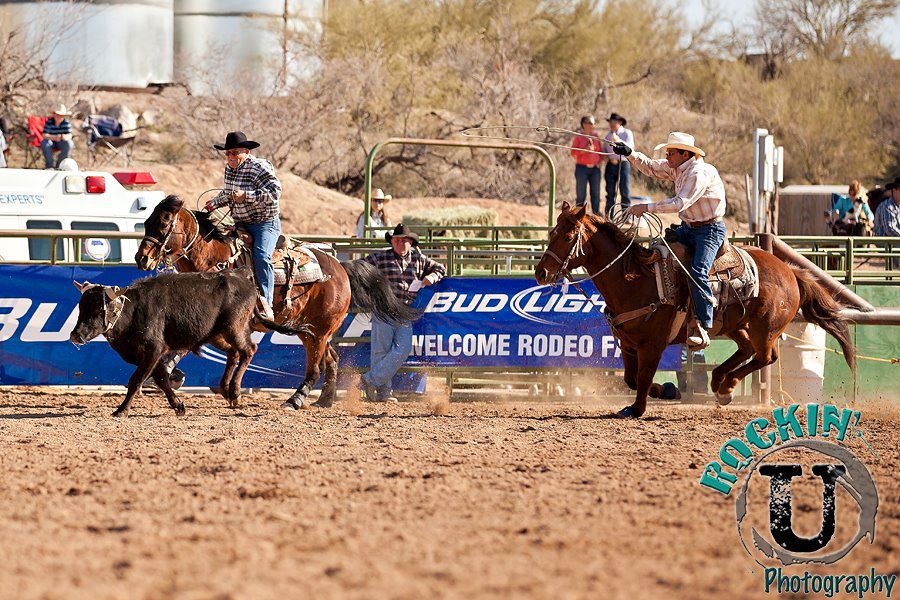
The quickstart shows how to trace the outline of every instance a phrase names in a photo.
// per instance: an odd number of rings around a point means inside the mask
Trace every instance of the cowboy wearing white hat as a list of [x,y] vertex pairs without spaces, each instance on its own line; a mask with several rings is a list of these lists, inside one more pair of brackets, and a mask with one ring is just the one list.
[[[382,189],[376,188],[372,193],[371,199],[370,218],[370,227],[391,227],[391,222],[385,209],[387,204],[392,200],[392,196],[384,193]],[[356,226],[356,237],[361,238],[365,237],[365,211],[359,215]],[[372,232],[372,237],[376,237],[374,232]]]
[[637,170],[646,175],[675,183],[675,196],[655,203],[633,205],[628,209],[629,214],[639,217],[646,212],[678,212],[683,222],[675,231],[678,241],[686,245],[692,252],[690,272],[696,284],[689,285],[698,323],[689,334],[687,342],[692,349],[705,348],[710,343],[707,331],[713,324],[713,307],[712,293],[708,280],[708,274],[717,253],[726,238],[726,229],[722,219],[725,213],[726,201],[724,186],[716,168],[704,161],[705,152],[696,145],[694,137],[683,132],[671,132],[666,143],[656,146],[655,151],[664,150],[666,159],[654,160],[620,142],[612,142],[614,153],[625,156]]
[[[42,132],[41,150],[45,159],[45,168],[49,169],[58,168],[62,161],[66,159],[73,148],[71,124],[66,117],[72,116],[64,104],[60,104],[45,122]],[[59,155],[54,162],[53,151],[58,151]]]

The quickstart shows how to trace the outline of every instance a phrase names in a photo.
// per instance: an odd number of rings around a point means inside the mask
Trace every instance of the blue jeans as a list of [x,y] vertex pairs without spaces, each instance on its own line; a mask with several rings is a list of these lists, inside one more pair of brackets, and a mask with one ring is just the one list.
[[370,370],[362,377],[367,383],[377,389],[379,397],[390,396],[392,379],[402,365],[412,352],[412,325],[395,326],[385,322],[373,316],[372,321],[370,348]]
[[627,209],[630,205],[630,188],[631,166],[627,160],[623,159],[617,164],[607,163],[604,174],[607,194],[606,205],[606,212],[609,216],[616,203],[617,189],[621,197],[621,202],[622,210]]
[[272,254],[275,249],[280,233],[280,222],[278,217],[270,220],[254,224],[245,223],[241,224],[253,237],[252,255],[256,280],[261,293],[271,306],[273,301],[274,287],[274,270],[272,262]]
[[576,186],[576,205],[579,206],[585,204],[586,196],[588,185],[590,189],[590,199],[593,214],[599,214],[600,208],[600,200],[601,174],[599,166],[595,167],[588,167],[580,164],[576,164],[575,172]]
[[[45,161],[45,168],[58,168],[62,160],[66,159],[71,151],[74,147],[74,143],[70,140],[52,141],[45,139],[41,141],[41,148]],[[54,164],[53,151],[58,149],[59,155]]]
[[692,251],[692,259],[689,269],[691,275],[699,286],[689,282],[689,286],[696,313],[698,323],[707,330],[713,326],[713,306],[708,297],[712,297],[712,291],[709,284],[709,272],[714,260],[726,237],[726,228],[723,222],[718,221],[709,224],[694,228],[683,222],[675,231],[679,242],[684,244]]

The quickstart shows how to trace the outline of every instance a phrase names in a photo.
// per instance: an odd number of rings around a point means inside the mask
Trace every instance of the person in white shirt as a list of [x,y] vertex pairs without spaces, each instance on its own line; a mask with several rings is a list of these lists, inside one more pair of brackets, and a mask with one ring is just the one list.
[[[391,201],[392,196],[384,193],[382,189],[376,188],[372,193],[371,199],[370,220],[369,227],[388,227],[392,226],[385,208],[387,203]],[[355,234],[357,238],[366,238],[365,217],[365,211],[357,219]],[[383,232],[377,231],[371,231],[369,237],[379,237]]]
[[0,129],[0,168],[4,168],[7,166],[6,157],[6,153],[8,146],[2,129]]
[[658,145],[654,150],[665,149],[666,159],[654,160],[621,142],[612,142],[613,151],[627,159],[637,170],[646,175],[675,183],[675,196],[658,202],[630,206],[628,213],[638,218],[646,212],[678,212],[683,223],[675,229],[678,241],[686,245],[692,252],[692,260],[689,270],[695,283],[690,283],[690,291],[696,313],[697,323],[688,334],[687,345],[694,350],[707,347],[709,343],[708,331],[713,325],[713,301],[708,275],[714,260],[726,237],[726,230],[723,220],[726,204],[724,185],[716,168],[702,160],[706,153],[695,145],[695,137],[681,132],[671,132],[666,143]]
[[[616,203],[617,189],[621,199],[622,210],[627,210],[630,205],[630,191],[631,165],[627,160],[614,157],[610,157],[605,168],[604,176],[607,195],[605,213],[610,216]],[[604,138],[609,142],[619,141],[627,145],[633,150],[635,146],[634,136],[632,131],[626,128],[627,120],[617,113],[613,112],[607,120],[609,132]],[[613,152],[610,143],[604,143],[604,152]]]

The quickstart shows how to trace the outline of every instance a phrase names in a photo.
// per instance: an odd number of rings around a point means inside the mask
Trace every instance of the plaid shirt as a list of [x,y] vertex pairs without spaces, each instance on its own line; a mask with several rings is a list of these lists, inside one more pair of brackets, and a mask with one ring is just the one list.
[[684,222],[691,223],[707,221],[717,217],[723,217],[725,213],[726,201],[724,185],[716,168],[706,162],[700,157],[691,158],[675,169],[670,168],[666,160],[654,160],[635,150],[628,158],[638,171],[652,177],[675,182],[676,196],[648,205],[648,211],[653,212],[678,212]]
[[[279,214],[279,200],[281,193],[281,185],[271,164],[266,160],[250,155],[235,169],[226,166],[224,176],[224,187],[226,192],[221,192],[212,200],[213,208],[231,206],[232,216],[236,223],[244,223],[255,224],[278,218]],[[226,191],[245,190],[247,199],[242,202],[233,202]]]
[[396,295],[407,304],[412,304],[418,292],[408,292],[410,285],[414,280],[428,278],[432,284],[442,279],[446,273],[445,267],[439,263],[423,255],[417,247],[412,247],[406,256],[401,257],[391,248],[375,252],[362,259],[376,267],[384,275]]

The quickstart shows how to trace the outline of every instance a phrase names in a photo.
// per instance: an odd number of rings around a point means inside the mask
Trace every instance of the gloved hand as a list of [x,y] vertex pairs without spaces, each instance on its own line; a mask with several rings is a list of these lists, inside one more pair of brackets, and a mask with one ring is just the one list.
[[206,212],[211,212],[217,208],[213,203],[213,202],[214,201],[210,200],[205,203],[204,209],[205,207]]
[[611,142],[612,148],[615,154],[623,156],[628,156],[632,154],[632,149],[626,144],[622,142]]
[[669,225],[671,226],[667,227],[664,233],[664,238],[667,242],[672,243],[678,241],[678,236],[676,232],[677,226],[673,225]]

